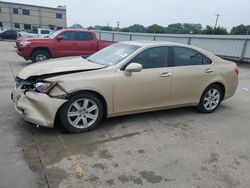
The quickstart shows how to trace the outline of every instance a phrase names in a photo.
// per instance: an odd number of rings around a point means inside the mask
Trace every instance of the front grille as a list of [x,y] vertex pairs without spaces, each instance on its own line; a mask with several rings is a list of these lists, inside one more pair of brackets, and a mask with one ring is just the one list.
[[16,44],[17,50],[21,52],[22,51],[22,47],[21,49],[18,43],[19,42],[16,42]]
[[15,87],[17,88],[26,90],[27,89],[34,89],[34,85],[33,87],[34,82],[22,79],[17,76],[15,80]]
[[15,85],[17,89],[18,88],[22,86],[22,79],[18,77],[16,77],[15,81]]

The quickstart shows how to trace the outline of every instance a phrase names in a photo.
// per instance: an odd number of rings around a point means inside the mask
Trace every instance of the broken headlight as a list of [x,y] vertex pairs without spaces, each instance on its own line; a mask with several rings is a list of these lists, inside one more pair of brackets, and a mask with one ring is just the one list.
[[34,84],[34,89],[38,92],[42,93],[46,93],[47,94],[56,84],[56,82],[40,81]]

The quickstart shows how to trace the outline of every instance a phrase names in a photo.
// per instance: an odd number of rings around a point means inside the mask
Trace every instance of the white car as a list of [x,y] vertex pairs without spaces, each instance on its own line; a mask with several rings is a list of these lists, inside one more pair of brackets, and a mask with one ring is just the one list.
[[47,36],[51,34],[52,32],[48,29],[46,29],[38,28],[38,32],[37,33],[33,33],[25,32],[24,31],[18,32],[18,38],[42,38]]

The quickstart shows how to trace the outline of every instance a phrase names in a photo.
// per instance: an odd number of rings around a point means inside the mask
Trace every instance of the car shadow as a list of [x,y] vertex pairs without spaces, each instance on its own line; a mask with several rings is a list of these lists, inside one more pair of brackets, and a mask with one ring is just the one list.
[[153,119],[162,119],[167,117],[172,118],[194,115],[202,115],[202,114],[198,112],[192,107],[182,107],[184,108],[171,109],[158,111],[142,113],[130,115],[118,116],[120,117],[105,118],[97,128],[88,132],[82,133],[70,133],[68,132],[63,128],[57,120],[53,128],[48,128],[40,126],[35,125],[24,121],[25,127],[26,131],[31,132],[34,134],[45,135],[49,135],[68,134],[91,134],[98,131],[101,132],[109,132],[116,128],[117,126],[121,126],[125,128],[129,126],[137,126],[137,124],[131,123],[129,122],[134,122],[135,120],[138,124],[149,121]]

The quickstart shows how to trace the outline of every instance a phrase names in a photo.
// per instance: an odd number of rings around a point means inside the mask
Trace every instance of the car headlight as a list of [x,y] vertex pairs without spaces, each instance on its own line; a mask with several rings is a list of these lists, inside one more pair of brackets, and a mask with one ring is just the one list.
[[45,93],[47,94],[56,84],[56,82],[49,82],[41,81],[36,83],[35,82],[34,87],[36,91],[41,93]]
[[20,42],[20,46],[26,46],[30,44],[30,42],[28,41],[23,40]]

